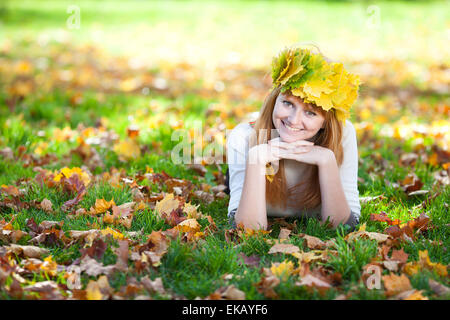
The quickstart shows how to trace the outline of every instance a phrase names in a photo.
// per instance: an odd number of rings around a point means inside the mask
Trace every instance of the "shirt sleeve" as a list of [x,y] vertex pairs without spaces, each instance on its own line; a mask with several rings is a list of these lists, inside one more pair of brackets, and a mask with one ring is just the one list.
[[239,123],[227,136],[227,140],[226,144],[227,150],[227,158],[229,173],[229,180],[230,198],[228,208],[228,216],[230,216],[230,212],[238,207],[242,192],[245,175],[246,165],[248,155],[249,143],[249,135],[253,129],[248,123]]
[[358,169],[358,154],[356,132],[353,124],[349,121],[347,119],[343,131],[343,138],[342,143],[344,155],[343,162],[340,168],[340,176],[346,199],[350,208],[359,219],[360,216],[361,208],[359,200],[359,193],[357,185]]

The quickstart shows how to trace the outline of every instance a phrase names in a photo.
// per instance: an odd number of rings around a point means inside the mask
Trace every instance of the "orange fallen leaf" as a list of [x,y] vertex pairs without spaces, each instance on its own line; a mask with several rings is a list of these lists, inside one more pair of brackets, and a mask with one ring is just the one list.
[[115,205],[114,199],[109,200],[111,201],[106,201],[106,200],[102,198],[103,199],[96,199],[95,206],[90,208],[90,212],[94,214],[100,214],[105,212],[110,209],[113,205]]
[[444,277],[448,275],[447,266],[437,263],[431,262],[431,261],[428,255],[428,249],[423,251],[419,251],[419,261],[416,261],[408,263],[403,267],[404,272],[410,275],[416,274],[418,272],[423,269],[427,269],[431,271],[435,271],[439,275]]
[[386,275],[382,276],[382,278],[384,285],[386,289],[386,295],[389,296],[397,294],[402,292],[407,291],[412,289],[409,278],[404,274],[402,274],[399,276],[393,273],[388,274],[390,275]]

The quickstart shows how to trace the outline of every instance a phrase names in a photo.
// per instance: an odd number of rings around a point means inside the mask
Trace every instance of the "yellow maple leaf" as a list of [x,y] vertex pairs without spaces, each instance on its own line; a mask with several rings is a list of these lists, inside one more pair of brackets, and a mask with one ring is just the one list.
[[100,290],[100,286],[99,285],[96,281],[92,280],[90,280],[87,286],[86,291],[86,296],[87,300],[102,300],[103,298],[103,296]]
[[62,129],[56,128],[55,129],[53,132],[53,136],[56,141],[60,142],[65,141],[70,139],[75,135],[75,131],[72,131],[69,126],[67,126]]
[[294,271],[294,264],[290,261],[284,260],[283,262],[279,263],[272,263],[270,270],[275,276],[280,277],[284,280],[286,280],[290,274],[291,275]]
[[136,204],[134,210],[136,211],[140,210],[144,210],[147,206],[143,201],[140,201],[140,202]]
[[198,232],[200,229],[200,225],[197,221],[196,219],[186,219],[178,224],[175,228],[181,232]]
[[267,180],[271,183],[273,180],[274,175],[275,177],[275,170],[271,164],[269,162],[266,166],[266,176]]
[[429,300],[428,298],[422,295],[422,290],[414,290],[414,292],[403,299],[406,300]]
[[39,142],[36,147],[34,151],[34,153],[38,155],[42,155],[47,151],[48,147],[48,143],[46,142]]
[[110,228],[111,227],[107,227],[106,229],[101,230],[101,234],[105,236],[109,234],[112,235],[114,239],[124,240],[123,239],[125,238],[123,234],[115,230]]
[[61,169],[59,174],[54,177],[54,181],[59,182],[63,177],[70,178],[73,174],[77,174],[86,187],[89,185],[91,179],[90,179],[89,175],[80,168],[79,167],[75,167],[71,168],[66,167]]
[[194,206],[196,205],[192,205],[190,202],[184,204],[183,213],[184,211],[189,219],[193,218],[194,219],[203,218],[203,215],[197,211],[197,210],[200,205]]
[[122,141],[117,142],[114,146],[113,148],[114,152],[118,154],[120,160],[125,161],[126,161],[140,157],[141,153],[140,148],[136,140],[128,138]]
[[50,255],[44,259],[44,262],[40,265],[40,269],[45,272],[49,275],[51,276],[55,276],[57,273],[57,264],[56,262],[52,260],[52,256]]
[[312,251],[304,252],[295,252],[291,253],[291,255],[297,258],[299,263],[303,262],[308,263],[315,260],[321,260],[325,261],[328,259],[327,250],[310,250]]
[[428,255],[428,250],[423,250],[425,251],[419,251],[419,261],[415,262],[411,262],[407,263],[404,267],[404,272],[408,274],[408,275],[412,275],[417,273],[421,270],[423,269],[427,269],[431,271],[435,271],[439,275],[444,277],[448,275],[447,266],[443,265],[443,264],[431,262],[431,261]]
[[156,211],[160,216],[166,214],[170,214],[173,210],[177,209],[179,205],[179,201],[176,199],[174,199],[174,195],[173,193],[169,193],[165,195],[165,196],[162,200],[157,202],[155,206]]
[[102,198],[103,199],[96,199],[96,201],[94,207],[91,207],[91,212],[98,214],[105,212],[109,209],[114,205],[116,205],[113,198],[109,201],[106,201],[106,200]]

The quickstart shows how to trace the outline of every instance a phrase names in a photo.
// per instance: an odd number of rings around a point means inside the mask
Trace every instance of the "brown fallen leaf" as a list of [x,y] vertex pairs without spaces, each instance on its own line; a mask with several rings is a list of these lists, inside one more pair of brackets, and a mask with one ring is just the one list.
[[325,249],[327,246],[325,242],[320,239],[316,237],[301,233],[300,235],[299,233],[299,237],[303,238],[306,240],[306,244],[309,249]]
[[306,286],[310,288],[314,288],[318,290],[321,294],[323,294],[329,289],[332,287],[331,284],[321,279],[316,276],[311,274],[308,274],[300,278],[300,281],[295,282],[295,285],[302,286]]
[[392,220],[393,219],[389,218],[386,212],[381,211],[381,213],[377,214],[371,214],[370,216],[370,220],[373,221],[387,222],[389,226],[390,225],[398,225],[402,222],[398,219]]
[[387,270],[395,272],[398,271],[399,267],[398,264],[400,263],[397,261],[393,261],[385,260],[384,262],[383,260],[383,265]]
[[247,256],[242,252],[237,256],[243,259],[239,259],[239,264],[249,266],[259,266],[260,261],[260,257],[256,255]]
[[236,300],[245,300],[245,293],[237,288],[233,285],[229,285],[218,289],[208,297],[211,299],[215,299]]
[[52,213],[53,211],[52,206],[52,202],[46,198],[41,201],[40,206],[42,209],[43,210],[48,213]]
[[159,277],[154,280],[150,280],[150,278],[146,275],[145,277],[141,278],[140,282],[142,283],[144,287],[150,294],[157,293],[164,296],[168,294],[167,293],[163,285],[162,279]]
[[365,222],[363,225],[361,225],[358,231],[352,232],[346,235],[344,239],[347,241],[351,241],[360,238],[368,238],[374,240],[375,240],[379,243],[382,243],[388,240],[390,236],[386,234],[383,234],[375,232],[371,232],[365,231],[366,226]]
[[281,228],[280,231],[278,238],[279,239],[289,239],[289,236],[291,232],[292,231],[286,228]]
[[428,283],[430,288],[438,297],[448,295],[450,294],[450,288],[432,279],[428,279]]
[[379,200],[385,199],[387,198],[383,196],[385,195],[379,195],[377,196],[359,197],[360,204],[361,202],[362,204],[366,203],[376,200],[381,199]]
[[115,266],[113,265],[105,266],[94,259],[93,259],[88,256],[86,256],[81,260],[80,265],[80,270],[91,276],[95,277],[101,274],[109,275],[115,270]]
[[81,269],[79,266],[75,265],[70,265],[66,270],[65,278],[66,278],[67,287],[71,290],[75,289],[78,290],[82,288],[80,273],[81,275]]
[[35,246],[23,245],[12,244],[9,246],[7,246],[8,251],[10,251],[17,255],[22,256],[26,258],[40,258],[40,257],[49,253],[49,250]]
[[405,291],[398,294],[391,299],[404,300],[429,300],[428,298],[422,295],[422,290],[419,290],[421,291],[414,289],[406,291]]
[[59,289],[58,288],[58,286],[56,282],[52,281],[43,281],[24,287],[23,289],[27,291],[42,292],[48,292]]
[[280,278],[272,273],[269,268],[263,268],[263,276],[259,282],[254,284],[254,285],[259,293],[263,294],[266,298],[273,299],[277,298],[278,294],[274,291],[274,288],[278,286],[280,283]]
[[401,184],[403,190],[408,194],[412,192],[417,191],[421,189],[423,185],[423,182],[419,179],[415,173],[410,173],[400,182],[400,186]]
[[382,276],[383,283],[386,290],[386,296],[390,296],[401,293],[402,292],[407,291],[412,289],[409,278],[404,274],[402,274],[399,276],[393,273],[388,274],[390,275],[386,275]]
[[291,254],[297,252],[297,253],[301,251],[300,250],[297,246],[291,244],[287,244],[279,243],[280,244],[275,244],[275,245],[271,247],[268,253],[270,254],[277,253],[282,253]]

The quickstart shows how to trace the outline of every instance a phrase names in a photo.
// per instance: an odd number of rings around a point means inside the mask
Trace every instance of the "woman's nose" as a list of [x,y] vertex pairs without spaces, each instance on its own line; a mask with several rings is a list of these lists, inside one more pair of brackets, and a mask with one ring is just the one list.
[[303,120],[303,116],[301,110],[297,109],[297,110],[291,113],[290,117],[288,117],[288,119],[291,125],[297,127],[301,127],[302,125]]

